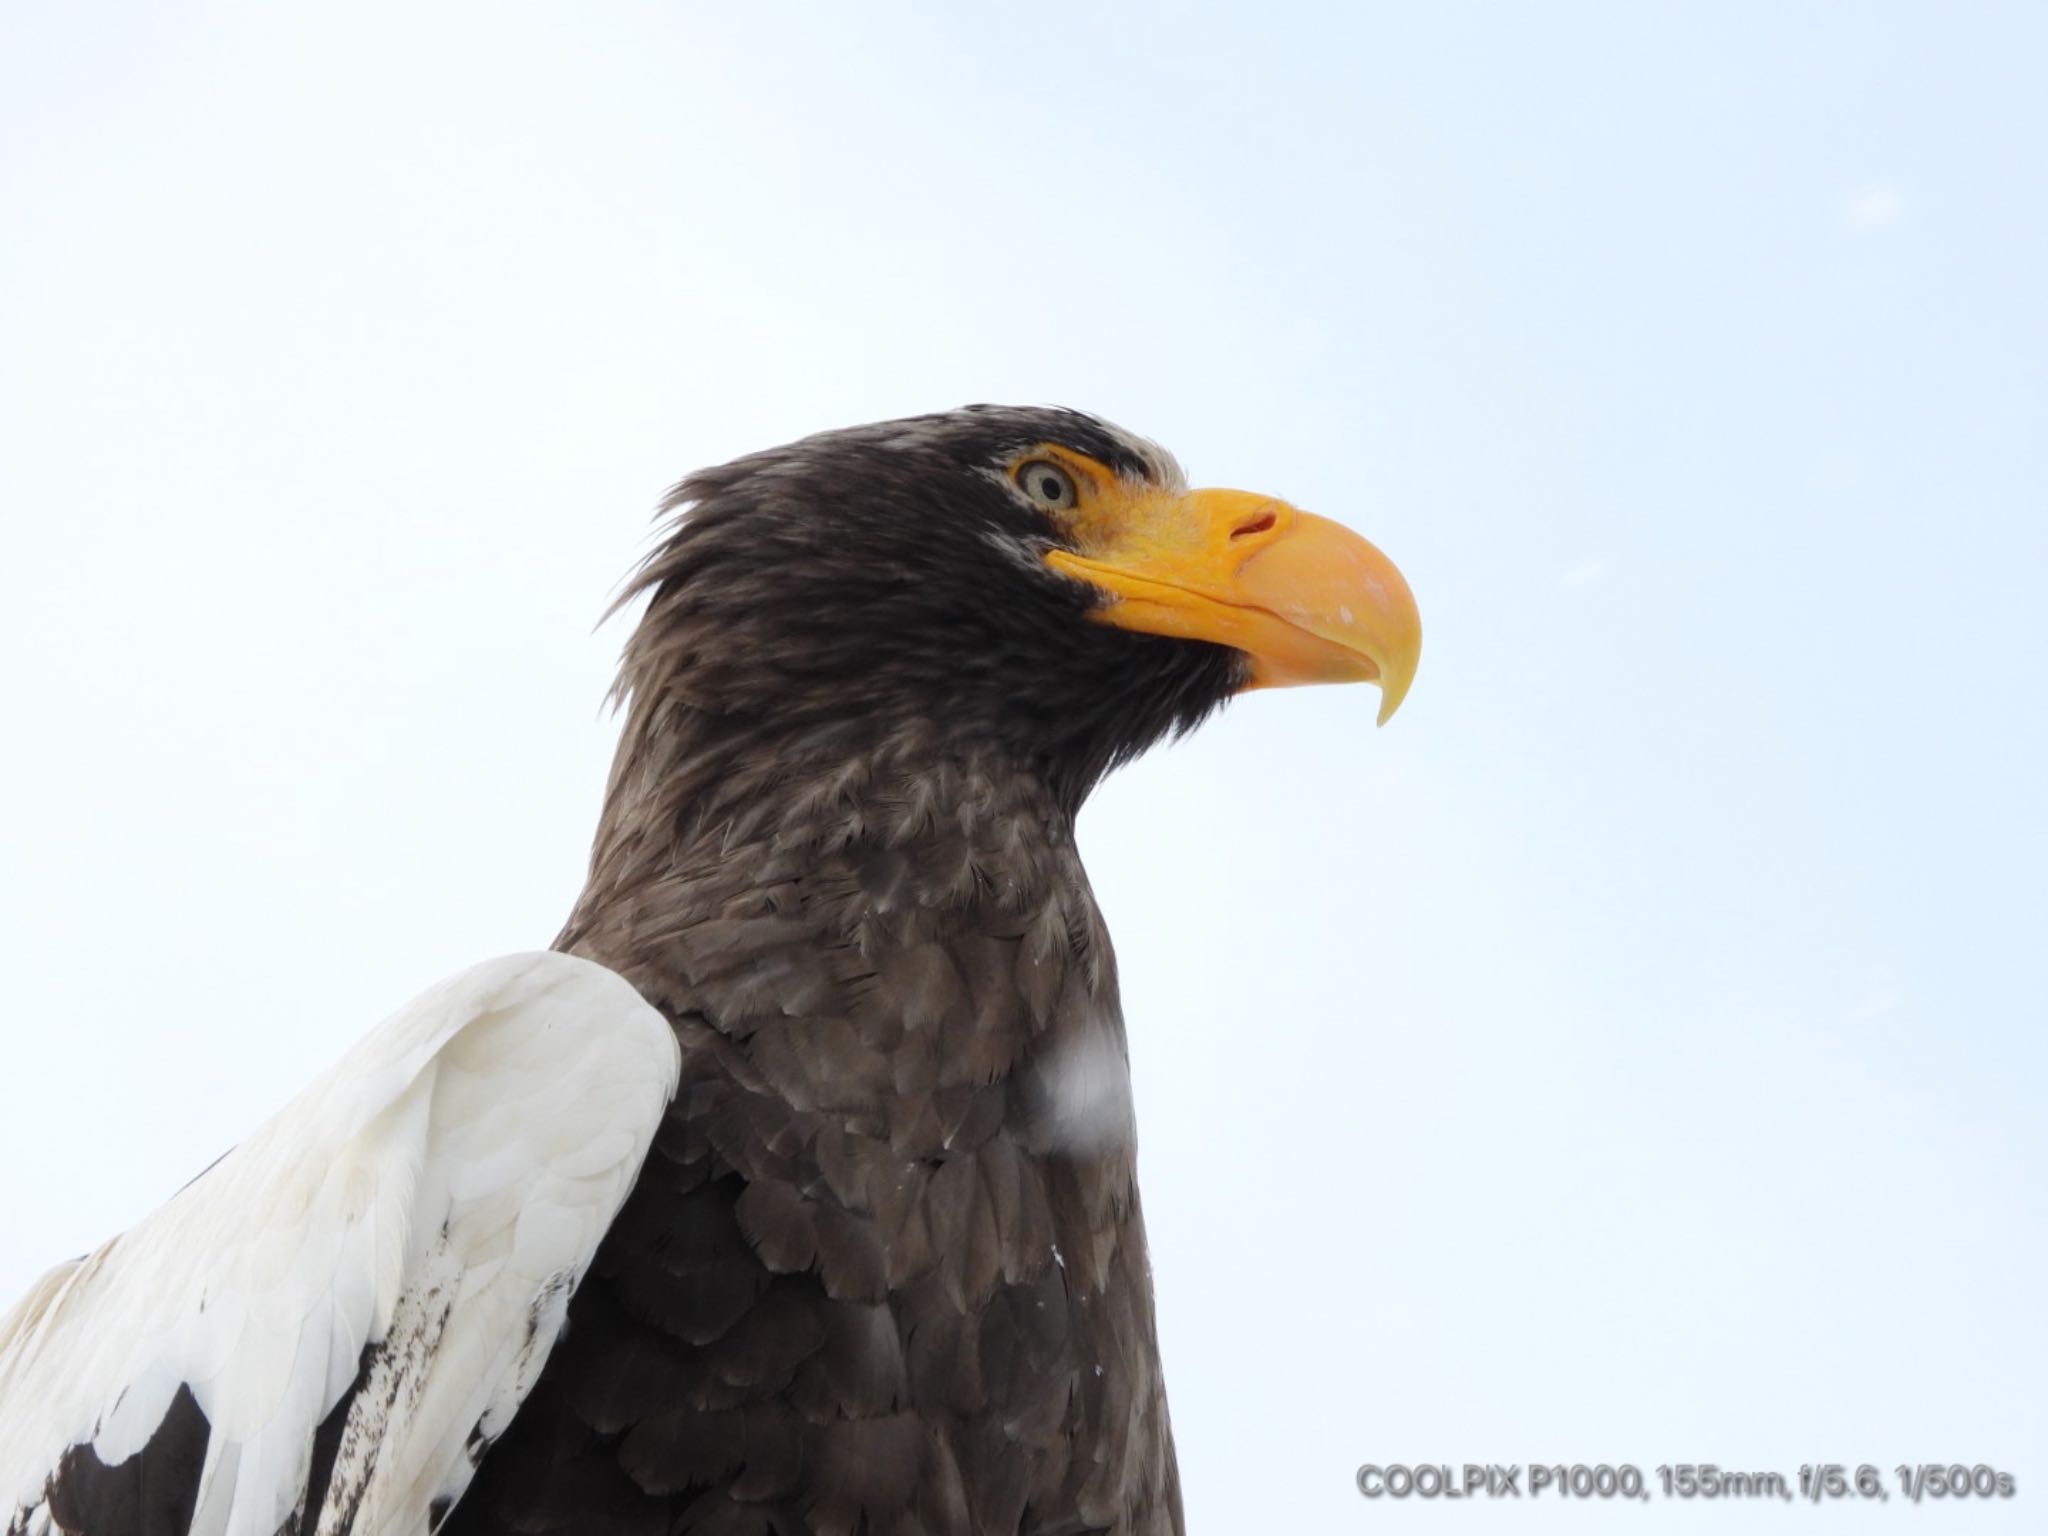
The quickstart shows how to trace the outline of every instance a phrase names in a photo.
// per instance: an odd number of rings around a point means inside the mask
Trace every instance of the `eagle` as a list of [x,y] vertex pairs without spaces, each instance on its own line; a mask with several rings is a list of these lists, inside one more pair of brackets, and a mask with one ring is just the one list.
[[1181,1533],[1183,1520],[1137,1185],[1126,1038],[1110,941],[1076,849],[1075,816],[1105,773],[1254,687],[1372,681],[1384,723],[1409,689],[1421,645],[1416,603],[1397,568],[1349,529],[1265,494],[1189,487],[1172,456],[1078,410],[980,406],[820,434],[684,478],[620,604],[644,601],[615,685],[623,721],[584,886],[551,949],[488,961],[436,985],[378,1026],[292,1102],[129,1232],[45,1275],[0,1323],[0,1519],[8,1536],[976,1536]]

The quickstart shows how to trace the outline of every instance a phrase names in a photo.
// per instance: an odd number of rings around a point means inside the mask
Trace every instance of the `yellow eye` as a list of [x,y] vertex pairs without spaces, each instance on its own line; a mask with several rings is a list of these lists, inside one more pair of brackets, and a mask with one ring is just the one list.
[[1050,460],[1039,459],[1026,462],[1016,471],[1016,482],[1036,504],[1050,511],[1060,511],[1072,508],[1077,502],[1077,490],[1073,479],[1065,469]]

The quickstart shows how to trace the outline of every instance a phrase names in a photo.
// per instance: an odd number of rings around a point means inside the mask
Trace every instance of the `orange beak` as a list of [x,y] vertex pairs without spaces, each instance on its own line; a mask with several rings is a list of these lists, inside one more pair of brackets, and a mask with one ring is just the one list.
[[1096,586],[1114,600],[1093,614],[1099,622],[1134,631],[1208,641],[1239,649],[1252,659],[1251,687],[1363,681],[1378,683],[1382,693],[1379,724],[1391,718],[1408,692],[1420,657],[1421,625],[1413,595],[1398,569],[1372,544],[1343,526],[1269,497],[1232,489],[1144,494],[1117,508],[1114,519],[1092,518],[1080,531],[1083,552],[1055,549],[1044,557],[1055,569]]

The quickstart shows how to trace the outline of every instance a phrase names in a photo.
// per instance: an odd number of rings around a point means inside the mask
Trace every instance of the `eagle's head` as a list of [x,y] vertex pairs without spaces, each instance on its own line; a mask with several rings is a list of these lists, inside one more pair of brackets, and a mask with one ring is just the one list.
[[1173,457],[1153,444],[1076,410],[978,406],[815,435],[684,478],[663,502],[674,519],[620,601],[648,594],[647,614],[627,647],[620,683],[644,732],[691,721],[712,734],[743,731],[795,758],[903,730],[1006,752],[1073,807],[1108,768],[1200,720],[1235,693],[1255,687],[1329,681],[1377,682],[1383,722],[1406,695],[1419,656],[1420,621],[1405,579],[1375,547],[1343,527],[1272,497],[1236,490],[1190,489]]

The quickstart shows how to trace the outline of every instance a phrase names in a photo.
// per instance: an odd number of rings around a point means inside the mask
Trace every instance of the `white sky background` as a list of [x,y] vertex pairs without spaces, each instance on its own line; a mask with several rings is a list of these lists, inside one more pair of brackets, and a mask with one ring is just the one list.
[[[0,1294],[152,1208],[426,981],[488,955],[547,943],[577,888],[614,730],[598,709],[623,628],[591,632],[662,488],[686,470],[820,428],[982,399],[1082,405],[1165,442],[1198,480],[1274,491],[1361,528],[1411,575],[1429,637],[1415,693],[1384,733],[1369,689],[1261,695],[1107,785],[1083,818],[1084,846],[1122,956],[1164,1344],[1194,1530],[1730,1528],[1814,1518],[1792,1511],[1367,1505],[1350,1486],[1359,1461],[1702,1461],[1795,1474],[1800,1462],[1989,1461],[2019,1474],[2017,1501],[1965,1511],[1971,1530],[2037,1529],[2048,1496],[2043,1123],[2048,749],[2039,706],[2048,340],[2043,12],[2029,5],[1420,7],[52,6],[16,2],[0,45],[0,1067]],[[1956,1513],[1893,1502],[1849,1519],[1935,1530]]]

